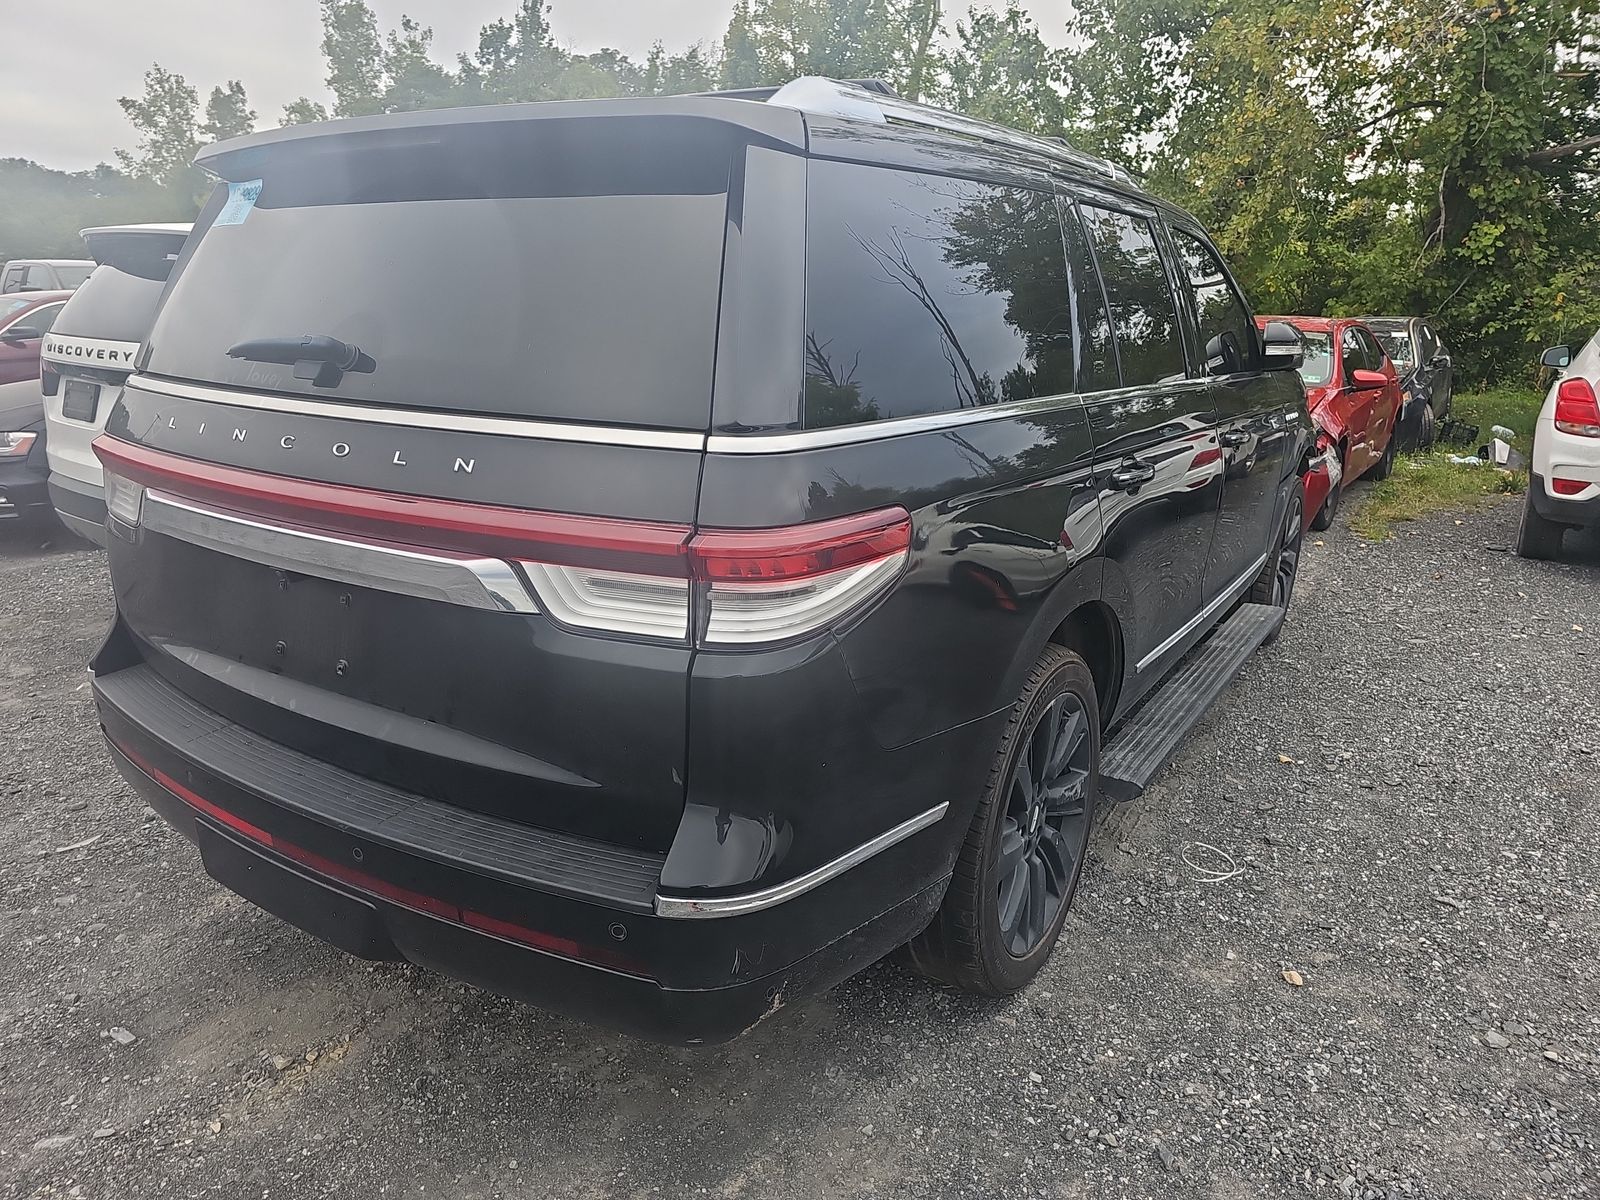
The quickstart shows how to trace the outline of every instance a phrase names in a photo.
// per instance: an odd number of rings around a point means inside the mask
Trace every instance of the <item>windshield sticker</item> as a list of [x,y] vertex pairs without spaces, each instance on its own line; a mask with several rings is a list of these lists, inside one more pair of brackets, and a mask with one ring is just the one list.
[[239,225],[243,223],[259,197],[263,182],[258,179],[244,182],[229,182],[228,187],[228,199],[213,223],[214,226]]

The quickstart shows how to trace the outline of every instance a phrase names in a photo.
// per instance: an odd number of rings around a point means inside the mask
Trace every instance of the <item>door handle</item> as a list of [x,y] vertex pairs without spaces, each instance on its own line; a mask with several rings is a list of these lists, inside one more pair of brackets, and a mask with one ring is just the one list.
[[1142,460],[1132,459],[1110,472],[1108,479],[1109,486],[1118,491],[1130,491],[1155,479],[1156,466]]
[[1243,445],[1248,441],[1248,437],[1245,433],[1234,430],[1227,430],[1219,433],[1219,441],[1223,447],[1236,448]]

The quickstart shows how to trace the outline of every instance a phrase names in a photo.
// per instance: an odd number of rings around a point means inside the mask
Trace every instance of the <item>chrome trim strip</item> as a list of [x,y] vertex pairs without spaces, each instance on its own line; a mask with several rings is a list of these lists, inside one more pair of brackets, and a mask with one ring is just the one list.
[[141,525],[146,529],[211,550],[274,567],[360,586],[480,609],[526,613],[539,611],[524,583],[509,564],[498,559],[451,556],[354,541],[332,535],[285,527],[217,510],[150,488],[144,494]]
[[1065,394],[975,408],[957,409],[845,426],[773,433],[731,434],[711,434],[706,441],[707,452],[736,455],[777,454],[870,442],[904,435],[930,432],[1007,419],[1025,418],[1139,396],[1164,395],[1195,390],[1207,386],[1208,380],[1186,378],[1168,383],[1132,386],[1089,393]]
[[644,429],[593,424],[561,423],[527,419],[391,408],[252,392],[184,383],[137,374],[124,385],[144,392],[247,408],[426,429],[439,429],[547,440],[664,449],[702,451],[707,436],[699,432]]
[[1137,662],[1135,669],[1136,673],[1145,669],[1150,663],[1159,658],[1220,608],[1233,600],[1241,589],[1254,579],[1266,562],[1269,555],[1263,554],[1226,589],[1205,606],[1198,614],[1154,649]]
[[762,890],[738,895],[699,899],[658,894],[655,901],[655,913],[661,917],[679,919],[703,919],[736,916],[769,908],[794,898],[832,879],[942,819],[949,807],[947,801],[900,824],[825,864],[791,880]]

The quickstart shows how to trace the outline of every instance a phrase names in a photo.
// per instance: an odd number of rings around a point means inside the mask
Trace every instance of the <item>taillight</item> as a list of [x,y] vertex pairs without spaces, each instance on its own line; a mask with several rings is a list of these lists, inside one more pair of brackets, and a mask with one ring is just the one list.
[[1578,436],[1600,438],[1600,403],[1590,382],[1583,378],[1570,378],[1562,381],[1558,386],[1554,418],[1556,428],[1566,433]]
[[182,458],[103,436],[93,444],[102,462],[112,528],[138,529],[146,487],[298,527],[429,550],[496,556],[522,570],[544,614],[575,630],[722,647],[780,643],[819,632],[855,612],[891,587],[909,560],[911,520],[900,507],[781,528],[735,530],[533,511],[375,491],[280,476]]
[[47,397],[53,397],[58,393],[61,376],[59,370],[47,360],[40,359],[40,377],[42,394]]
[[1550,485],[1552,492],[1558,495],[1569,496],[1578,495],[1592,485],[1588,481],[1563,478],[1552,478]]

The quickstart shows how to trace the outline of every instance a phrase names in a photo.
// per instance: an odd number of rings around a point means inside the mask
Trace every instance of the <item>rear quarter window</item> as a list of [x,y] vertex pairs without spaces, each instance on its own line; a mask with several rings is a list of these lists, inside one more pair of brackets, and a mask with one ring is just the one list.
[[1053,193],[855,164],[813,160],[808,185],[804,424],[816,428],[968,409],[1071,392],[1075,389],[1071,308],[1059,217]]

